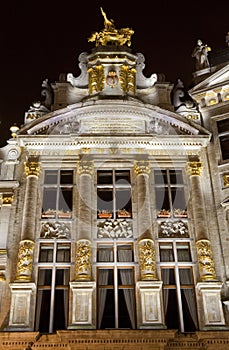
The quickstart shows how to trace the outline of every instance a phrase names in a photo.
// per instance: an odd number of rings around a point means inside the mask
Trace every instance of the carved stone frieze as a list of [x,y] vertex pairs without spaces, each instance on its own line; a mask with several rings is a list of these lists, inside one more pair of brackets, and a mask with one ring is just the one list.
[[70,239],[70,225],[65,223],[66,222],[57,222],[59,221],[52,222],[48,222],[48,221],[42,223],[40,235],[41,238],[48,238],[46,239],[55,238],[65,238]]
[[189,237],[188,229],[186,224],[182,221],[165,221],[160,224],[160,228],[159,237],[162,238],[181,237]]
[[115,220],[109,219],[111,220],[106,220],[98,221],[97,226],[97,234],[98,238],[129,238],[133,237],[133,233],[132,222],[126,220],[126,219]]

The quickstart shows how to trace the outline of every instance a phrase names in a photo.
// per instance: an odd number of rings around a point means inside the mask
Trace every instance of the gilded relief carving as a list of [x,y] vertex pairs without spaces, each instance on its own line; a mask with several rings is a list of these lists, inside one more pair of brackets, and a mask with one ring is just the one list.
[[82,175],[84,174],[93,175],[94,171],[94,166],[92,161],[81,161],[79,162],[78,163],[78,167],[77,169],[79,174]]
[[91,267],[92,269],[91,262],[91,254],[92,256],[91,247],[91,242],[88,240],[82,240],[84,239],[77,241],[76,250],[76,280],[91,280]]
[[212,280],[216,280],[216,276],[214,264],[212,251],[210,242],[207,240],[200,240],[196,242],[199,268],[200,273],[201,281]]
[[140,272],[141,280],[157,280],[156,274],[155,255],[154,244],[152,240],[148,239],[144,239],[139,242],[138,246],[139,250],[139,254]]
[[134,68],[132,68],[127,65],[122,65],[120,69],[120,79],[121,87],[124,92],[130,92],[135,93],[136,77],[136,69]]
[[30,176],[36,176],[38,177],[41,171],[41,167],[39,162],[33,161],[29,161],[24,163],[24,167],[25,173],[27,177]]
[[192,176],[200,176],[202,172],[203,168],[202,162],[196,161],[191,161],[193,162],[188,162],[187,165],[187,170],[189,175]]
[[94,92],[101,92],[104,88],[105,79],[104,72],[104,67],[101,65],[96,65],[98,66],[91,67],[88,69],[89,79],[89,93],[91,94]]
[[17,269],[16,276],[16,280],[22,280],[31,281],[33,264],[33,262],[34,242],[30,240],[24,240],[20,242],[18,256]]
[[147,174],[147,176],[150,172],[151,171],[149,166],[149,162],[147,161],[137,161],[139,162],[135,162],[134,169],[134,170],[137,176],[138,175],[142,175]]

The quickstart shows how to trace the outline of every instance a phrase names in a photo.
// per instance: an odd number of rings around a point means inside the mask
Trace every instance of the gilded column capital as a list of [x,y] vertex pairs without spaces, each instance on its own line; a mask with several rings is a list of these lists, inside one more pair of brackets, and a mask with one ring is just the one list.
[[216,279],[216,274],[214,264],[213,255],[210,241],[206,239],[201,239],[196,242],[197,251],[198,261],[200,276],[201,281],[215,281]]
[[33,258],[34,250],[34,242],[30,240],[21,240],[19,244],[18,258],[16,276],[16,280],[19,281],[31,281],[32,279]]
[[90,240],[85,239],[81,239],[80,241],[79,239],[76,245],[76,273],[76,280],[91,280],[91,269],[92,271],[91,260],[92,253],[91,250],[91,244]]
[[3,193],[1,197],[2,205],[3,206],[11,206],[13,202],[14,197],[13,194],[14,193]]
[[79,174],[82,175],[90,175],[92,176],[94,172],[94,165],[92,161],[79,161],[78,163],[78,167],[77,169]]
[[27,177],[30,176],[34,176],[38,177],[41,171],[41,167],[40,162],[34,161],[28,161],[24,163],[24,170]]
[[157,280],[156,272],[155,255],[154,243],[153,240],[149,239],[141,239],[138,244],[139,254],[140,272],[140,276],[141,280]]
[[192,161],[187,163],[187,171],[190,176],[200,176],[202,172],[203,168],[202,162],[198,161]]
[[151,170],[149,165],[149,161],[136,161],[134,165],[134,170],[137,176],[138,175],[149,175]]

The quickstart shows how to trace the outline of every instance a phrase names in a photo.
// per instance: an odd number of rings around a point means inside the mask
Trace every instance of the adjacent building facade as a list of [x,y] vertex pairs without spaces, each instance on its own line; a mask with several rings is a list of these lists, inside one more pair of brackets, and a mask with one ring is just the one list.
[[220,349],[229,349],[229,234],[228,230],[229,210],[229,46],[211,57],[206,46],[199,40],[193,54],[197,65],[193,77],[193,88],[186,93],[181,80],[175,86],[153,73],[148,79],[143,75],[145,55],[133,53],[130,47],[133,30],[129,28],[117,29],[102,10],[105,28],[88,39],[96,44],[89,54],[84,52],[79,56],[80,76],[60,75],[59,81],[51,84],[46,79],[42,86],[43,101],[34,103],[25,114],[24,126],[12,128],[12,137],[0,151],[0,301],[0,349],[36,349],[40,348],[65,349],[131,349],[215,349],[220,343]]

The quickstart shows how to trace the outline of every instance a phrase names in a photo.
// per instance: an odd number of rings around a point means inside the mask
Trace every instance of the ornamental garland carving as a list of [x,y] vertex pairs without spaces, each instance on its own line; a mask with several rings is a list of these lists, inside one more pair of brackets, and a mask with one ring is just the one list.
[[132,223],[124,219],[119,219],[121,220],[107,220],[99,221],[97,225],[98,229],[97,234],[98,238],[132,238],[133,236]]
[[33,264],[33,262],[34,242],[29,240],[24,240],[20,242],[19,247],[18,258],[16,276],[16,280],[22,280],[31,281]]
[[163,238],[178,237],[189,237],[188,229],[184,222],[180,221],[174,221],[176,222],[170,221],[164,221],[166,222],[162,222],[160,226],[161,229],[159,233],[159,237]]
[[216,275],[214,265],[213,256],[210,242],[207,240],[200,240],[196,242],[197,252],[198,258],[199,270],[201,278],[202,281],[211,280],[216,280]]
[[141,280],[156,280],[156,274],[155,255],[154,244],[152,240],[148,239],[144,239],[139,242],[138,248],[139,250],[139,254],[140,270]]
[[91,280],[91,254],[92,256],[91,247],[91,242],[88,240],[80,240],[77,242],[76,249],[76,280]]
[[59,222],[55,221],[57,222],[46,222],[42,223],[41,231],[40,236],[41,238],[45,238],[49,239],[52,238],[65,238],[70,239],[70,229],[69,225],[63,222]]

